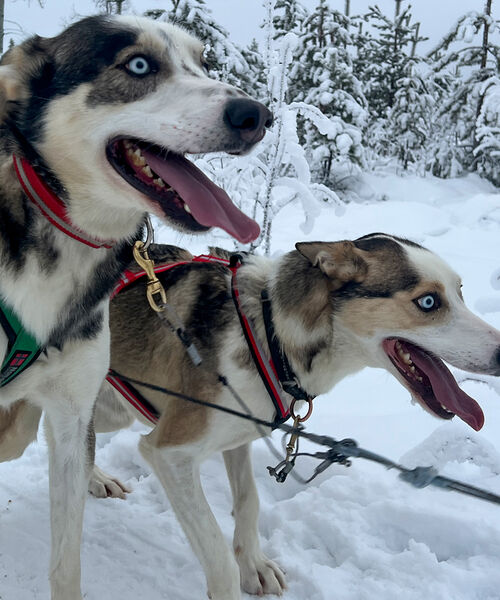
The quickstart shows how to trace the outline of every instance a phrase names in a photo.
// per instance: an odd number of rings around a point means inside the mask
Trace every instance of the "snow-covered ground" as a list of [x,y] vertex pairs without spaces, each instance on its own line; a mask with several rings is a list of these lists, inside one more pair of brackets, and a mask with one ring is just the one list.
[[[276,462],[262,441],[254,443],[254,464],[261,500],[260,529],[264,551],[287,571],[288,587],[284,600],[500,600],[500,507],[475,499],[434,489],[414,490],[381,466],[357,460],[350,469],[334,466],[306,488],[291,479],[281,486],[267,475],[266,466]],[[491,279],[500,267],[500,193],[476,177],[447,181],[391,176],[367,176],[366,203],[349,205],[341,218],[325,207],[310,234],[302,235],[300,208],[288,206],[274,222],[273,251],[287,251],[298,240],[353,238],[377,230],[413,238],[441,255],[463,276],[465,300],[484,318],[500,329],[500,286]],[[134,489],[126,501],[88,499],[82,549],[84,593],[86,599],[133,600],[199,600],[206,597],[204,575],[188,544],[157,481],[135,449],[142,428],[137,425],[130,430],[98,438],[97,462],[102,468],[117,475]],[[460,421],[440,422],[410,403],[408,394],[386,371],[367,370],[346,380],[318,401],[307,429],[339,438],[352,436],[362,446],[411,466],[435,464],[442,473],[500,493],[500,381],[493,378],[468,378],[457,372],[465,391],[478,400],[486,416],[485,427],[477,434]],[[0,600],[48,599],[49,526],[46,446],[41,433],[39,443],[31,446],[20,460],[0,465]],[[213,456],[204,466],[204,484],[209,499],[228,541],[232,535],[231,501],[221,458]],[[161,239],[203,252],[207,240],[182,238],[165,230]],[[208,241],[225,244],[219,236]]]

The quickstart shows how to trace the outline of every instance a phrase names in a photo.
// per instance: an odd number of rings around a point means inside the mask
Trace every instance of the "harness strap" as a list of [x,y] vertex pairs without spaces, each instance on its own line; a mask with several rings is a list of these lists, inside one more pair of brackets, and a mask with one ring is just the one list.
[[[106,379],[135,409],[154,425],[159,421],[160,414],[157,410],[131,383],[126,381],[113,369],[109,369]],[[191,261],[182,261],[174,263],[167,263],[155,265],[154,270],[156,274],[165,272],[176,267],[194,262],[218,262],[228,267],[229,261],[208,255],[195,256]],[[126,269],[122,274],[111,295],[111,300],[122,290],[146,275],[146,271],[142,270],[137,271],[133,271]]]
[[[191,261],[182,261],[174,263],[166,263],[155,265],[154,270],[156,274],[164,272],[176,267],[186,264],[191,264],[194,262],[214,262],[223,264],[225,266],[229,266],[229,261],[224,259],[209,255],[201,255],[193,257]],[[146,271],[142,270],[137,271],[133,271],[126,269],[122,274],[117,284],[113,290],[111,296],[111,300],[123,289],[146,275]]]
[[270,397],[272,400],[277,412],[275,420],[276,425],[285,422],[290,416],[290,409],[287,402],[282,396],[280,392],[280,384],[279,375],[276,370],[272,355],[269,361],[265,359],[265,355],[254,332],[252,324],[242,311],[239,291],[237,285],[237,271],[241,265],[241,258],[238,254],[231,257],[230,268],[233,274],[231,285],[232,296],[244,335],[254,363]]
[[117,374],[114,370],[110,369],[107,374],[106,379],[134,408],[153,424],[155,424],[159,421],[160,414],[156,409],[131,383],[126,381]]
[[[296,397],[284,387],[279,374],[276,370],[273,358],[268,360],[259,342],[250,319],[245,315],[241,307],[239,290],[237,284],[237,272],[241,264],[241,258],[238,254],[231,257],[231,261],[209,255],[195,256],[191,261],[155,265],[154,269],[155,273],[161,273],[185,264],[210,262],[222,264],[230,269],[232,273],[231,286],[231,293],[244,335],[254,363],[276,410],[275,427],[290,418],[290,408],[288,400],[282,390],[294,397]],[[118,373],[110,370],[106,379],[148,420],[154,424],[158,419],[158,411],[129,383],[125,383]],[[112,298],[129,285],[146,275],[145,271],[134,271],[126,270],[113,291]]]
[[267,340],[272,360],[282,387],[288,394],[292,395],[295,400],[307,401],[311,400],[311,396],[301,387],[298,378],[294,372],[285,353],[283,352],[275,331],[272,315],[272,304],[268,292],[264,289],[261,293],[262,310]]
[[36,360],[43,349],[32,335],[26,331],[14,312],[0,299],[0,325],[3,329],[8,339],[8,344],[7,351],[0,369],[0,387],[2,387],[11,381],[32,364]]
[[95,249],[103,248],[110,249],[117,243],[113,240],[102,240],[89,235],[84,232],[72,223],[67,213],[67,208],[64,204],[36,172],[31,164],[24,158],[13,155],[13,162],[16,173],[20,183],[25,193],[42,214],[51,224],[71,238],[88,246]]
[[[118,282],[113,290],[111,294],[111,300],[123,289],[146,275],[146,271],[142,270],[137,271],[133,271],[126,269],[122,274]],[[190,264],[190,261],[182,261],[184,262],[165,264],[155,265],[154,272],[158,274],[169,270],[174,267],[184,264]]]

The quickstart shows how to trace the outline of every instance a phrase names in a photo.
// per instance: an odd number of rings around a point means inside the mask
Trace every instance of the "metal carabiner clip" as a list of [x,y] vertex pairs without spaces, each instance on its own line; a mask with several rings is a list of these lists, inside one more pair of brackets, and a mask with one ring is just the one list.
[[270,475],[274,477],[278,483],[284,483],[288,475],[293,469],[295,465],[295,459],[290,460],[286,459],[282,461],[275,467],[268,466],[267,469]]

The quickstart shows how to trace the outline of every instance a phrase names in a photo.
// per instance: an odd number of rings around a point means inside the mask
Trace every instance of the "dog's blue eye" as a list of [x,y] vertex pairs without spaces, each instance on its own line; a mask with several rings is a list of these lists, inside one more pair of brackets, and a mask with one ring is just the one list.
[[427,312],[437,309],[440,305],[438,296],[435,294],[427,294],[420,297],[415,300],[415,302],[422,311]]
[[141,56],[135,56],[127,62],[125,66],[127,70],[133,74],[138,76],[142,76],[146,75],[150,73],[152,69],[148,61],[145,57]]

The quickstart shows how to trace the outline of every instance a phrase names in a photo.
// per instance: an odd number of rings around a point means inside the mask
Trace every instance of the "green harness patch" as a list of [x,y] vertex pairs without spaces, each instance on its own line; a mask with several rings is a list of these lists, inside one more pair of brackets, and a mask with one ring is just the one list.
[[42,350],[42,348],[34,337],[29,333],[25,329],[14,312],[0,299],[0,324],[5,332],[8,339],[8,348],[0,369],[0,388],[13,380],[36,360]]

